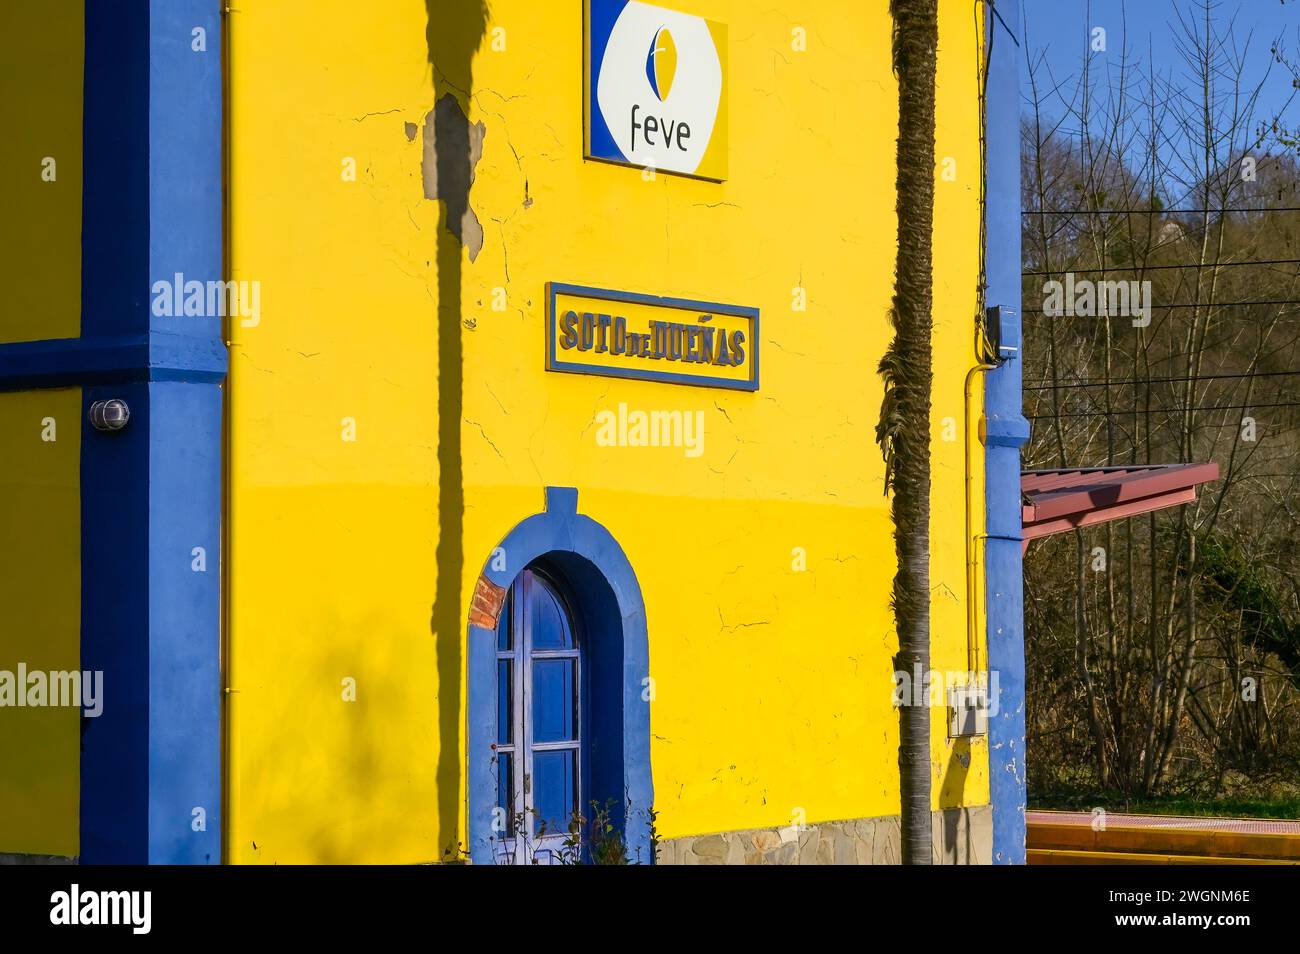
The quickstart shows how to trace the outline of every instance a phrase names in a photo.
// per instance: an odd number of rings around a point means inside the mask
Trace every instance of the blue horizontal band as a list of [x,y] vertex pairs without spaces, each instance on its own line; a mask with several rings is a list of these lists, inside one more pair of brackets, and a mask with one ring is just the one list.
[[1021,447],[1028,442],[1030,435],[1029,422],[1018,413],[1006,415],[1000,415],[989,413],[986,420],[985,445],[992,447]]
[[146,381],[176,381],[213,382],[222,380],[227,373],[228,359],[224,343],[215,338],[153,332],[136,336],[104,338],[71,338],[0,344],[0,391]]

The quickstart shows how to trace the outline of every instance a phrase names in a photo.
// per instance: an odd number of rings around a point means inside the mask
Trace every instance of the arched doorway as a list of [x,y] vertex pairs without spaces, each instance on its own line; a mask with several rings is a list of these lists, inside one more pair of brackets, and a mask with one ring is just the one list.
[[554,863],[561,860],[586,860],[586,837],[575,847],[568,830],[576,814],[589,819],[603,811],[632,863],[652,863],[652,789],[649,760],[649,679],[646,619],[639,584],[622,549],[604,527],[577,511],[577,490],[547,487],[546,510],[519,523],[490,554],[480,575],[468,637],[467,698],[469,855],[475,863]]
[[584,756],[588,697],[583,660],[586,639],[580,636],[577,617],[559,582],[537,563],[521,572],[507,593],[497,626],[497,741],[495,770],[497,782],[496,828],[506,827],[494,841],[494,861],[512,864],[552,864],[580,850],[580,829],[590,783],[583,775],[589,759]]

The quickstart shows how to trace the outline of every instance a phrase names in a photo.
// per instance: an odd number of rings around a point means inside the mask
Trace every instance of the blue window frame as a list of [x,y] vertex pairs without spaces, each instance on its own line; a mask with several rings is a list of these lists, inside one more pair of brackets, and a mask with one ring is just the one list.
[[584,742],[583,649],[575,616],[557,583],[534,566],[522,572],[508,592],[498,624],[496,654],[497,731],[496,747],[497,837],[494,852],[496,863],[515,864],[557,864],[570,837],[570,826],[583,805]]

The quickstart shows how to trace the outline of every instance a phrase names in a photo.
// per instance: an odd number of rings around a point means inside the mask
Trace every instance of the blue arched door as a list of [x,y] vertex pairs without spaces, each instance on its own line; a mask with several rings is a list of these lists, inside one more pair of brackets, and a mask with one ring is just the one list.
[[499,864],[551,864],[580,851],[569,831],[583,804],[584,742],[583,646],[574,614],[560,586],[535,567],[524,570],[510,588],[498,623],[496,656],[497,718],[497,802],[493,829],[497,832],[494,856]]

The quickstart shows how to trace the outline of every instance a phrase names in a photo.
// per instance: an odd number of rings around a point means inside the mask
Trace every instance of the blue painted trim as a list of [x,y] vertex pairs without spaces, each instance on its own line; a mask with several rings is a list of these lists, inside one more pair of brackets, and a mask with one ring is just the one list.
[[[985,435],[986,446],[1019,448],[1029,441],[1030,433],[1029,422],[1019,413],[1019,407],[1009,417],[991,416],[986,420]],[[1019,316],[1011,313],[1009,309],[1003,309],[1004,320],[1014,321],[1019,336]]]
[[613,301],[681,309],[691,311],[698,310],[728,315],[758,319],[759,309],[752,307],[671,297],[660,296],[588,286],[554,282],[547,283],[553,293],[567,294]]
[[[649,757],[650,705],[642,699],[643,681],[649,674],[647,621],[641,590],[629,561],[611,534],[592,518],[577,513],[577,489],[547,487],[545,511],[523,520],[498,544],[506,569],[492,569],[498,561],[489,556],[481,573],[498,586],[507,589],[521,571],[543,557],[557,565],[579,613],[601,607],[601,619],[587,620],[584,629],[606,637],[620,632],[622,645],[606,645],[604,670],[622,681],[614,711],[596,709],[597,719],[617,727],[606,755],[612,752],[617,765],[600,765],[601,751],[591,754],[593,777],[610,770],[624,793],[624,833],[632,860],[651,861],[650,825],[653,791]],[[492,864],[492,813],[497,800],[492,765],[497,734],[495,632],[472,624],[468,628],[467,695],[469,854],[475,864]],[[594,653],[603,647],[588,647]]]
[[[547,306],[546,333],[546,369],[553,371],[642,380],[753,392],[759,390],[760,328],[760,313],[758,308],[721,303],[660,296],[548,281],[546,288]],[[556,299],[560,293],[609,301],[749,318],[751,322],[751,374],[749,379],[739,380],[700,375],[692,375],[646,369],[595,366],[559,360],[555,352],[557,309]]]
[[[176,272],[203,282],[223,277],[220,7],[218,0],[139,0],[130,4],[86,4],[83,131],[82,275],[80,337],[0,344],[0,391],[153,381],[219,382],[226,374],[228,361],[218,317],[150,318],[153,279],[172,280]],[[206,29],[207,52],[191,50],[191,30]]]
[[1010,359],[986,376],[985,402],[986,484],[986,537],[985,548],[988,659],[990,669],[998,674],[997,714],[989,722],[990,791],[993,814],[993,861],[997,864],[1023,864],[1025,860],[1025,700],[1020,485],[1020,449],[1030,434],[1021,410],[1021,268],[1018,43],[1005,24],[1019,22],[1018,0],[996,0],[997,9],[984,22],[991,45],[986,102],[986,259],[988,304],[1001,307],[1003,344],[1016,349]]
[[[990,9],[994,17],[1002,28],[1006,36],[1018,47],[1020,46],[1018,38],[1013,27],[1008,24],[999,11],[996,5],[996,0],[992,0],[990,4]],[[1010,8],[1011,4],[1009,2],[1006,7]]]
[[[149,172],[149,297],[156,280],[174,281],[175,275],[202,282],[222,279],[224,266],[223,217],[223,81],[221,40],[221,0],[150,0]],[[221,340],[223,319],[219,316],[157,316],[148,310],[148,328],[151,332]],[[205,30],[205,51],[192,50],[192,30]]]
[[[149,605],[147,584],[149,503],[148,474],[150,411],[148,384],[137,383],[106,390],[87,388],[83,391],[80,477],[81,497],[81,668],[103,672],[104,704],[100,717],[82,720],[80,771],[80,859],[82,863],[147,864],[149,781],[148,739],[150,686],[148,649]],[[131,410],[130,424],[118,434],[99,434],[84,423],[91,402],[111,397],[125,399]]]
[[[150,393],[148,511],[148,561],[149,797],[148,854],[149,863],[212,864],[220,863],[222,826],[220,630],[221,609],[222,395],[219,385],[155,381],[147,386]],[[202,809],[206,831],[196,832],[193,827],[195,809]],[[195,571],[195,549],[202,547],[207,568]]]
[[220,382],[227,373],[227,350],[219,339],[156,333],[114,338],[76,338],[0,344],[0,391],[142,381],[179,380],[201,382]]
[[[222,277],[222,93],[220,0],[139,0],[130,4],[86,4],[82,313],[81,338],[0,347],[0,387],[82,385],[82,666],[104,671],[104,714],[83,724],[81,765],[80,856],[83,863],[218,863],[221,857],[220,652],[222,378],[227,364],[219,318],[157,318],[150,313],[152,276],[210,281]],[[95,399],[123,397],[132,409],[131,423],[119,433],[99,433],[84,423],[84,412]],[[193,29],[204,29],[206,50],[191,49]],[[205,550],[206,570],[191,569],[196,546]]]
[[[102,434],[83,424],[81,474],[82,558],[82,669],[104,671],[105,700],[103,715],[83,722],[81,768],[80,857],[83,864],[216,863],[220,860],[221,804],[219,630],[220,617],[221,449],[222,395],[218,384],[153,382],[84,390],[82,422],[91,402],[113,396],[126,400],[132,411],[130,423],[121,433]],[[206,571],[192,570],[194,547],[204,548]],[[194,808],[203,809],[206,831],[193,831]]]
[[617,145],[601,113],[597,99],[597,81],[613,26],[627,4],[627,0],[587,0],[584,4],[585,35],[584,52],[584,95],[587,126],[584,141],[586,157],[624,165],[630,164]]
[[150,64],[148,4],[84,3],[85,56],[84,60],[81,333],[83,338],[121,338],[143,333],[147,328],[141,316],[148,307],[149,275],[149,160]]

